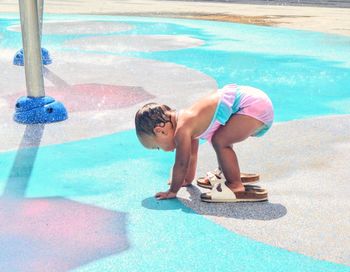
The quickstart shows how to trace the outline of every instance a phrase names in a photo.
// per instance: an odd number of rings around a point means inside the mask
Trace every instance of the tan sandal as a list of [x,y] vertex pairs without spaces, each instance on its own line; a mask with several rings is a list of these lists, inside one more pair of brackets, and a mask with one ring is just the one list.
[[241,192],[235,192],[231,191],[224,182],[215,185],[211,191],[207,193],[201,193],[201,200],[205,202],[225,203],[228,202],[259,202],[268,200],[268,195],[267,190],[257,186],[245,186],[245,191]]
[[[212,189],[215,184],[222,182],[224,177],[222,171],[218,168],[213,171],[207,172],[206,176],[204,177],[199,177],[197,180],[197,185],[204,188],[211,189]],[[250,184],[258,182],[260,178],[261,177],[257,174],[241,173],[241,177],[242,183],[246,184]]]

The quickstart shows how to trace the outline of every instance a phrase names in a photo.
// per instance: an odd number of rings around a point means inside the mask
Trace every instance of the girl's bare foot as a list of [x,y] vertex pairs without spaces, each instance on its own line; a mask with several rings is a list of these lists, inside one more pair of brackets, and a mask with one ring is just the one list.
[[231,189],[232,192],[244,192],[245,190],[245,188],[243,184],[242,183],[242,182],[229,183],[228,181],[225,181],[225,185],[230,189]]

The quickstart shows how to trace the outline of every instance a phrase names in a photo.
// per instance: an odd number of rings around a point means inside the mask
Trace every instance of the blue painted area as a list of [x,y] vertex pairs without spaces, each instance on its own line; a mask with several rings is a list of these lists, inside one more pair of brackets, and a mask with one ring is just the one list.
[[[177,200],[165,201],[157,201],[152,197],[156,191],[167,187],[166,182],[173,157],[173,153],[156,152],[143,149],[138,143],[133,130],[103,137],[65,144],[43,147],[38,150],[27,185],[23,188],[24,196],[28,198],[60,196],[87,204],[100,206],[104,209],[128,213],[128,236],[131,248],[121,253],[102,259],[76,270],[79,271],[270,271],[350,271],[349,267],[322,261],[260,243],[233,233],[195,213]],[[15,152],[0,154],[1,169],[0,180],[2,187],[13,170]]]
[[[232,233],[197,214],[176,200],[158,202],[153,197],[154,193],[167,187],[166,182],[173,159],[173,154],[145,150],[139,144],[133,131],[129,131],[94,139],[39,148],[30,153],[32,161],[28,164],[28,156],[20,160],[15,152],[0,153],[0,186],[5,192],[30,198],[58,196],[128,214],[128,237],[130,241],[130,248],[122,253],[96,261],[76,271],[333,271],[350,271],[350,267],[322,261],[260,243]],[[233,82],[255,86],[265,90],[271,97],[275,105],[277,121],[281,121],[327,114],[349,113],[350,89],[350,65],[349,38],[332,35],[226,23],[187,20],[88,16],[52,16],[45,19],[93,20],[126,22],[136,26],[133,30],[107,35],[141,34],[157,34],[188,35],[205,41],[205,45],[192,49],[147,53],[124,53],[124,55],[153,59],[181,64],[203,72],[215,78],[220,86]],[[0,48],[15,49],[21,46],[20,33],[7,31],[6,27],[19,22],[14,15],[0,21]],[[79,38],[90,35],[47,35],[42,38],[45,46],[51,50],[61,50],[65,40]],[[21,194],[5,190],[10,176],[17,174],[23,175],[25,183],[14,186]],[[99,52],[104,55],[112,52]]]

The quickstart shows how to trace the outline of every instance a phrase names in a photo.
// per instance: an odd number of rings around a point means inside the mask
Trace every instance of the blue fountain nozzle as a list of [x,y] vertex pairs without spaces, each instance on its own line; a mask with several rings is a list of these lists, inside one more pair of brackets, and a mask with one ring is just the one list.
[[[24,53],[23,49],[21,49],[17,51],[13,60],[13,64],[19,66],[24,66]],[[48,65],[52,63],[52,59],[50,55],[48,50],[44,48],[41,48],[42,64],[44,65]]]
[[20,97],[16,102],[14,118],[15,121],[21,123],[26,124],[49,123],[62,121],[67,119],[68,115],[67,111],[62,103],[49,96],[39,97],[30,97]]

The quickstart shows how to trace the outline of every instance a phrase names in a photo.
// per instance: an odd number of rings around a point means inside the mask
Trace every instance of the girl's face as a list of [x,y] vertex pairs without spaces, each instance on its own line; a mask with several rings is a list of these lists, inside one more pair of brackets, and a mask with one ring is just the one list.
[[146,147],[152,149],[160,149],[164,151],[173,151],[176,147],[174,139],[174,130],[171,123],[169,122],[170,123],[166,123],[164,127],[158,127],[154,128],[155,136],[150,136],[143,139],[143,142]]
[[172,135],[170,134],[165,135],[163,134],[156,134],[156,136],[152,138],[154,138],[154,142],[157,148],[162,150],[165,151],[173,151],[175,148],[175,144],[173,134]]

